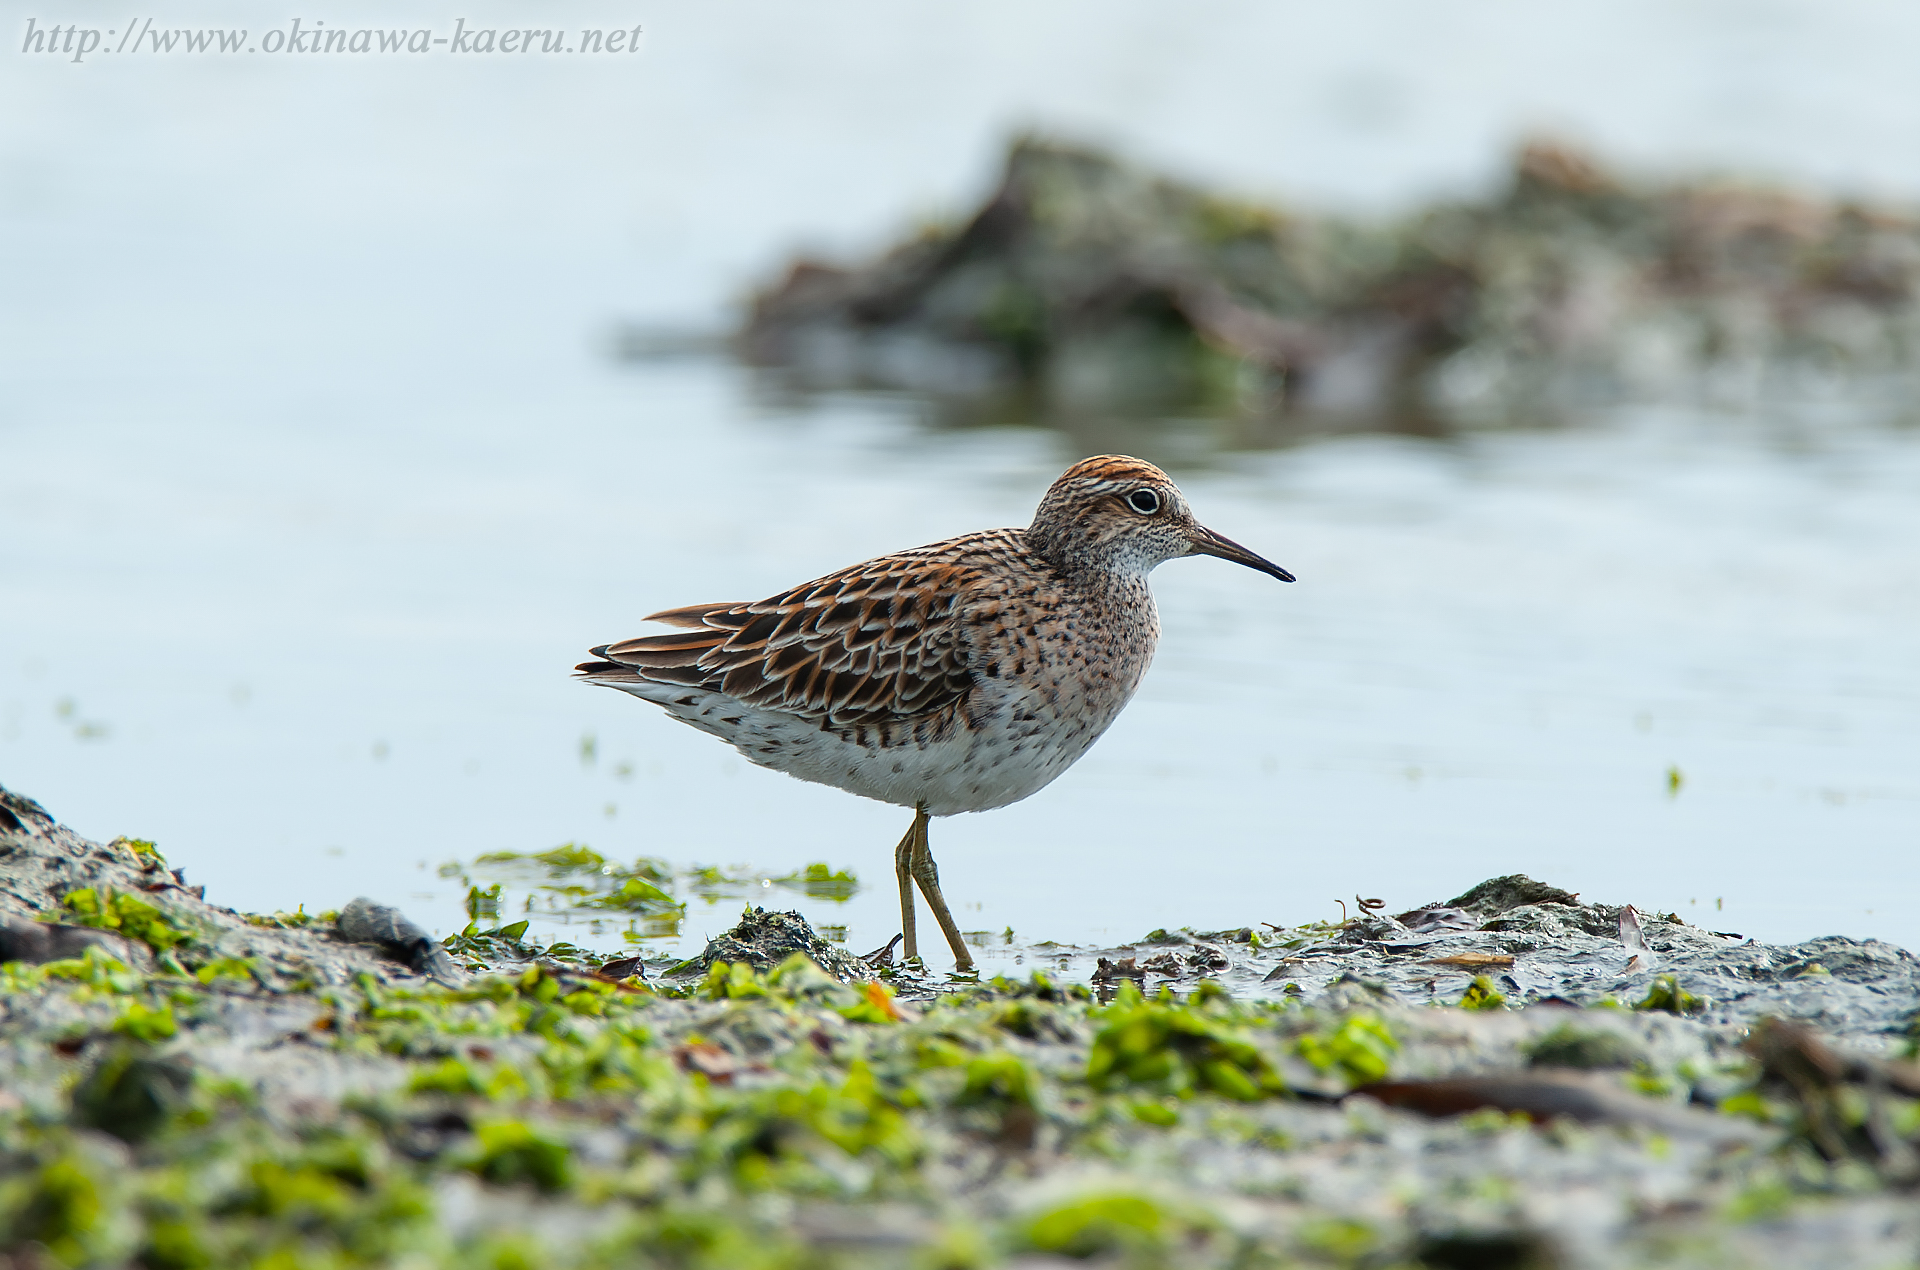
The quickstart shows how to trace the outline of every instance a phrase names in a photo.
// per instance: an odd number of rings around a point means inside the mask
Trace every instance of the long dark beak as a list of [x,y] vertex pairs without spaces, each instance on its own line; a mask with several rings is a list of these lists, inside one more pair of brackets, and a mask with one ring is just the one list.
[[1213,556],[1238,563],[1274,577],[1284,582],[1292,582],[1296,580],[1291,573],[1214,531],[1197,526],[1189,553]]

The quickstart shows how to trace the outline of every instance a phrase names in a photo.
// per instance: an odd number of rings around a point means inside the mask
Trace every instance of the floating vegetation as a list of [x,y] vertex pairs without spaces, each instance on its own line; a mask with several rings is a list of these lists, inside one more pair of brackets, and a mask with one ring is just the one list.
[[827,864],[817,862],[808,865],[800,872],[771,879],[774,884],[798,890],[812,898],[844,901],[852,898],[858,892],[859,884],[854,874],[846,870],[833,871]]
[[588,926],[595,938],[613,937],[629,945],[681,936],[690,901],[698,898],[708,906],[763,895],[773,887],[838,904],[852,898],[860,888],[854,873],[818,861],[793,872],[774,876],[742,866],[697,865],[678,867],[663,859],[642,856],[627,864],[613,861],[585,844],[570,842],[540,853],[498,852],[483,854],[468,862],[451,861],[439,867],[438,875],[468,887],[468,911],[475,928],[462,933],[467,938],[483,935],[477,924],[498,924],[509,912],[529,919],[509,940],[519,941],[531,922]]
[[655,915],[684,912],[685,905],[654,884],[638,877],[627,877],[617,891],[582,900],[581,907],[612,909]]

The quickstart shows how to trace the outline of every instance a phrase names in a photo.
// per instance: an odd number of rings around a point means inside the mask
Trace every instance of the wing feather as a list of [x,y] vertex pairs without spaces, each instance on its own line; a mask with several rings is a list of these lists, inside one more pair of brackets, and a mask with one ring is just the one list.
[[602,660],[580,668],[601,680],[628,677],[710,689],[750,705],[783,711],[835,726],[894,721],[941,711],[964,695],[973,684],[958,619],[964,594],[982,578],[979,565],[960,557],[961,540],[866,562],[758,602],[686,606],[657,613],[648,619],[683,628],[670,634],[635,637],[592,650]]
[[709,616],[723,614],[733,606],[726,604],[701,604],[657,612],[647,616],[642,620],[674,626],[699,629],[705,627]]

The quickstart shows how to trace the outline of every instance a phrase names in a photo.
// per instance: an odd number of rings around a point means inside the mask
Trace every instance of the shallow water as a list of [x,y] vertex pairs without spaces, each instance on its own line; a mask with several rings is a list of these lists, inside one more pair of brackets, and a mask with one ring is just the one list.
[[[1486,435],[1444,442],[1358,437],[1218,460],[1177,474],[1202,517],[1300,574],[1291,588],[1219,561],[1178,561],[1155,575],[1166,638],[1140,697],[1088,758],[1041,795],[1005,811],[935,825],[944,881],[968,929],[1107,944],[1168,924],[1210,928],[1331,916],[1358,892],[1409,908],[1506,871],[1777,941],[1838,932],[1920,943],[1910,856],[1919,807],[1920,437],[1868,427],[1792,433],[1758,420],[1641,412],[1584,430]],[[908,401],[840,399],[770,410],[745,373],[716,361],[634,367],[570,354],[535,374],[567,427],[526,426],[517,366],[443,410],[383,409],[379,386],[342,386],[346,409],[263,422],[209,411],[190,428],[100,416],[88,428],[16,425],[1,534],[11,549],[0,755],[7,779],[89,834],[152,836],[216,897],[245,908],[336,904],[365,891],[444,929],[463,920],[443,860],[580,841],[620,860],[641,854],[778,876],[822,860],[869,883],[845,905],[761,887],[872,948],[895,929],[887,868],[906,814],[762,771],[637,701],[567,681],[586,645],[638,632],[643,613],[681,602],[758,596],[864,556],[979,526],[1020,523],[1069,450],[1045,430],[931,431]],[[689,910],[687,941],[725,927],[738,892]]]
[[[1831,405],[1744,413],[1625,410],[1585,428],[1433,441],[1350,437],[1256,455],[1215,455],[1204,427],[938,430],[906,399],[786,399],[721,361],[615,363],[603,349],[620,314],[705,320],[798,237],[850,241],[966,199],[1011,124],[1043,118],[1244,186],[1378,205],[1483,177],[1513,132],[1562,119],[1621,153],[1671,164],[1704,154],[1844,186],[1897,188],[1919,124],[1905,80],[1906,21],[1878,8],[1782,7],[1724,57],[1712,21],[1669,30],[1629,110],[1598,57],[1584,78],[1523,57],[1461,77],[1495,13],[1406,42],[1382,39],[1412,8],[1383,3],[1317,33],[1318,63],[1292,78],[1229,74],[1262,42],[1289,47],[1302,9],[1222,10],[1169,58],[1155,12],[1136,5],[1098,28],[1003,7],[909,33],[952,84],[871,52],[908,35],[887,26],[767,21],[750,41],[691,11],[662,11],[638,73],[546,63],[17,63],[0,117],[0,777],[91,836],[151,836],[218,900],[254,910],[377,896],[444,930],[466,920],[442,861],[582,840],[612,857],[742,866],[747,886],[690,907],[683,945],[729,925],[744,889],[821,860],[870,884],[845,905],[760,886],[870,949],[893,931],[888,863],[905,814],[763,772],[634,700],[567,682],[570,665],[659,606],[762,595],[864,556],[986,525],[1023,523],[1052,475],[1111,436],[1169,461],[1205,520],[1300,574],[1292,588],[1215,560],[1175,562],[1155,578],[1167,636],[1141,696],[1086,761],[1024,805],[935,826],[944,882],[967,928],[1105,945],[1166,924],[1209,928],[1332,917],[1356,892],[1411,907],[1508,871],[1773,940],[1870,933],[1920,947],[1920,885],[1909,862],[1920,821],[1920,440]],[[1636,22],[1591,7],[1506,32],[1512,49],[1637,48]],[[183,4],[175,20],[213,22],[244,8]],[[1861,58],[1799,58],[1809,40],[1864,50]]]

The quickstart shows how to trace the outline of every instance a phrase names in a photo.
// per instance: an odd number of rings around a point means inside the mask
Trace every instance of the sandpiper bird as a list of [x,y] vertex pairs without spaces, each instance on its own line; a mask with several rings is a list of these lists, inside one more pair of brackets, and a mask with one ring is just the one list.
[[1045,494],[1029,527],[983,530],[857,564],[759,602],[692,605],[645,618],[684,630],[595,647],[579,677],[660,704],[675,718],[727,741],[753,763],[915,811],[914,821],[895,852],[906,958],[917,957],[913,887],[917,881],[962,971],[974,961],[942,895],[928,841],[928,818],[1004,807],[1044,788],[1084,754],[1129,702],[1151,661],[1160,629],[1146,575],[1166,559],[1210,554],[1292,582],[1289,572],[1199,524],[1168,475],[1140,459],[1108,454],[1074,464]]

